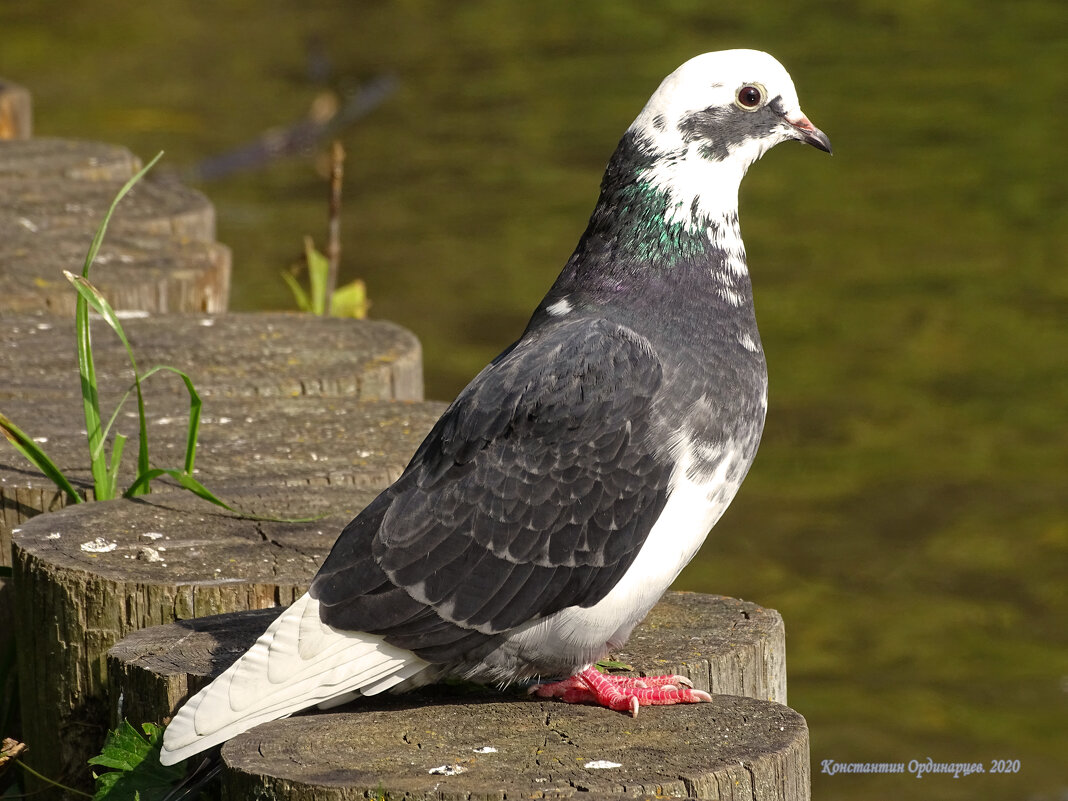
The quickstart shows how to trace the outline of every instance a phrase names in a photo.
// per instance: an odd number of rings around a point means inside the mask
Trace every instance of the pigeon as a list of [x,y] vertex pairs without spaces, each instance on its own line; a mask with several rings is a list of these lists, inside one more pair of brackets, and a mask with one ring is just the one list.
[[305,595],[282,613],[248,651],[182,707],[165,730],[161,763],[175,763],[263,723],[314,706],[324,708],[386,691],[399,692],[450,677],[491,684],[530,681],[535,696],[595,704],[636,715],[640,706],[712,700],[680,676],[616,677],[597,671],[596,663],[621,646],[696,552],[734,497],[755,457],[767,407],[767,376],[738,216],[738,187],[749,166],[781,141],[798,140],[830,153],[830,141],[801,111],[792,79],[777,59],[757,50],[731,50],[698,55],[667,76],[622,138],[607,167],[589,224],[563,270],[534,312],[522,336],[480,372],[445,411],[399,477],[346,526]]

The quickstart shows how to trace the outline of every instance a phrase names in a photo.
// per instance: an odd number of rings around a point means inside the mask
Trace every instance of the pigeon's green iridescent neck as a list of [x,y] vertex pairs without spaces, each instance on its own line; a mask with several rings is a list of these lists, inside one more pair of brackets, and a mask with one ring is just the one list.
[[[665,163],[665,158],[628,133],[622,140],[606,170],[598,202],[574,253],[546,298],[546,309],[561,298],[570,298],[569,303],[587,302],[594,305],[610,302],[617,303],[624,293],[637,299],[655,287],[673,287],[675,292],[718,295],[731,306],[740,307],[751,304],[751,293],[735,203],[726,203],[727,209],[706,202],[687,185],[687,195],[664,177],[686,165]],[[709,196],[718,200],[726,196],[712,185]],[[677,200],[683,196],[690,197],[685,208]]]
[[639,173],[634,181],[619,186],[612,201],[621,218],[615,227],[617,240],[622,255],[650,266],[674,267],[681,262],[691,262],[708,258],[718,251],[720,239],[737,228],[737,216],[733,213],[715,220],[695,208],[678,211],[668,194],[656,185],[646,180]]

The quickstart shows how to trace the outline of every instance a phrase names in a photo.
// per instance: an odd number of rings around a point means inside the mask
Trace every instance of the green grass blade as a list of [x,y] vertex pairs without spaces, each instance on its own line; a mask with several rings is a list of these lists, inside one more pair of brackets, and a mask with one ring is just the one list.
[[211,503],[239,515],[244,515],[240,511],[232,507],[220,499],[193,477],[179,470],[164,468],[155,468],[140,474],[127,492],[128,496],[136,488],[147,487],[150,482],[165,475],[171,477],[183,488]]
[[134,497],[138,495],[144,494],[149,491],[150,482],[168,473],[163,469],[150,469],[150,470],[139,473],[131,484],[123,494],[126,497]]
[[165,470],[166,474],[170,476],[176,481],[185,489],[193,493],[199,497],[215,505],[235,513],[240,514],[240,512],[221,500],[196,479],[186,473],[176,470]]
[[185,474],[192,474],[194,469],[196,452],[202,408],[202,401],[190,377],[179,369],[166,365],[156,365],[142,376],[142,382],[158,371],[168,371],[178,375],[185,384],[190,401],[184,469]]
[[307,293],[300,284],[296,277],[288,271],[284,271],[280,274],[289,287],[299,310],[305,312],[311,312],[311,303]]
[[84,500],[63,473],[39,446],[7,417],[0,412],[0,431],[18,452],[68,496],[72,503],[80,503]]
[[199,497],[217,506],[244,518],[271,522],[296,523],[312,522],[325,518],[326,514],[300,518],[287,518],[256,515],[241,511],[221,500],[196,479],[190,475],[176,469],[154,468],[138,476],[125,495],[129,497],[134,489],[146,486],[152,481],[165,475],[171,477],[183,488],[193,493]]
[[112,427],[129,397],[135,388],[136,384],[134,384],[123,394],[103,431],[103,440],[105,443]]
[[104,296],[85,276],[77,276],[68,271],[64,270],[64,274],[78,292],[80,299],[84,299],[107,323],[119,337],[126,349],[129,358],[136,371],[136,365],[132,348],[117,315]]
[[135,367],[135,378],[138,413],[139,436],[138,459],[138,472],[140,473],[149,469],[150,465],[149,459],[147,421],[143,396],[140,379],[136,372]]
[[[94,481],[96,500],[106,500],[113,496],[108,494],[107,486],[109,471],[103,447],[103,438],[95,365],[93,360],[88,310],[89,302],[87,296],[79,292],[76,308],[76,320],[77,350],[83,405],[90,456],[90,466]],[[129,191],[162,156],[162,151],[125,184],[116,195],[94,237],[83,265],[82,278],[87,280],[91,267],[98,253],[108,225],[118,204]]]
[[92,264],[95,260],[105,235],[107,227],[118,204],[125,196],[163,156],[162,150],[138,172],[126,182],[116,195],[94,237],[83,266],[82,276],[87,278]]
[[[98,289],[84,276],[76,276],[65,270],[65,275],[79,293],[79,302],[83,301],[102,317],[122,341],[134,373],[134,386],[137,398],[139,430],[138,457],[138,472],[143,473],[149,469],[149,459],[147,426],[141,380],[132,348],[116,313]],[[95,444],[91,446],[91,453],[102,453],[104,441],[102,435]],[[105,467],[107,475],[114,473]],[[108,498],[115,496],[109,493]]]
[[125,444],[127,440],[126,436],[117,433],[115,438],[108,473],[109,489],[113,498],[116,493],[118,482],[118,473]]
[[94,493],[97,500],[107,500],[111,497],[107,492],[107,469],[106,456],[103,452],[103,439],[94,361],[92,351],[88,304],[83,296],[79,295],[76,306],[76,330],[77,352],[81,392],[90,458],[90,466],[94,484]]

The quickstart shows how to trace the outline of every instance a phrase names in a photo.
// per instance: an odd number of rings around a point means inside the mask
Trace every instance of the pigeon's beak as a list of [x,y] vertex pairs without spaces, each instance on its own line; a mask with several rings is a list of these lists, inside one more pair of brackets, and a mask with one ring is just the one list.
[[785,120],[796,131],[796,138],[830,154],[832,153],[831,143],[827,135],[813,125],[806,116],[799,112],[795,115],[785,116]]

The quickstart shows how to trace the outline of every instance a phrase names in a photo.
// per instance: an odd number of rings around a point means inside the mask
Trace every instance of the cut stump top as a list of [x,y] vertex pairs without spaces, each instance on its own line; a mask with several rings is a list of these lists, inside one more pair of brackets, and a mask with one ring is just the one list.
[[[251,487],[307,487],[329,485],[380,490],[396,479],[446,406],[436,402],[360,401],[349,398],[252,398],[221,398],[206,402],[200,423],[195,477],[224,500]],[[9,447],[0,451],[0,545],[4,551],[0,564],[8,562],[12,529],[23,526],[25,547],[32,550],[38,525],[68,534],[85,529],[87,539],[108,535],[119,518],[134,523],[143,506],[95,508],[98,504],[84,504],[72,516],[33,522],[34,515],[63,508],[71,499]],[[37,402],[5,401],[0,408],[23,430],[42,441],[47,454],[83,495],[92,496],[87,447],[78,402],[45,397]],[[174,394],[147,401],[147,427],[153,466],[181,469],[184,461],[189,401]],[[133,480],[139,439],[135,405],[130,403],[114,428],[129,437],[118,474],[120,488],[125,489]],[[157,490],[176,484],[168,476],[153,484]],[[299,511],[272,513],[284,517],[305,516]],[[185,531],[182,520],[174,520],[176,531]],[[57,543],[45,541],[50,553]]]
[[[116,311],[135,310],[155,313],[224,312],[228,306],[231,265],[231,251],[222,244],[144,236],[122,235],[106,237],[91,270],[91,280]],[[89,243],[83,236],[59,236],[17,235],[0,244],[0,312],[30,314],[42,311],[73,318],[78,295],[63,274],[64,269],[80,276]]]
[[808,743],[805,719],[784,705],[734,696],[714,696],[712,703],[643,709],[635,720],[605,709],[526,699],[506,701],[444,695],[436,698],[367,699],[360,711],[306,716],[264,724],[228,742],[222,750],[229,796],[302,801],[313,799],[403,798],[441,801],[514,798],[668,796],[708,799],[756,799],[790,801],[808,798]]
[[[0,240],[27,231],[44,236],[54,236],[58,233],[79,232],[84,235],[87,247],[125,181],[74,181],[61,178],[12,178],[3,181],[0,196]],[[177,183],[146,180],[137,184],[120,202],[109,224],[109,232],[159,236],[208,242],[215,240],[215,213],[212,204],[202,193]]]
[[143,166],[141,160],[125,147],[106,143],[45,137],[41,138],[0,141],[0,181],[62,178],[74,180],[125,182]]
[[[295,486],[330,483],[382,489],[396,479],[446,406],[438,402],[360,401],[348,398],[267,398],[220,398],[211,402],[200,418],[195,476],[208,487]],[[63,427],[59,424],[81,411],[68,403],[47,399],[37,403],[6,401],[4,411],[24,430],[40,437],[51,460],[80,488],[92,487],[85,434],[73,426]],[[187,436],[188,400],[171,395],[147,401],[146,424],[153,466],[182,469]],[[55,489],[50,480],[30,468],[22,457],[6,449],[0,459],[0,498],[21,489]],[[133,480],[139,436],[135,404],[129,403],[115,424],[115,430],[129,437],[119,471],[119,487],[125,487]]]
[[[775,610],[729,597],[685,592],[669,592],[635,630],[627,644],[611,657],[631,665],[631,671],[613,670],[620,675],[680,674],[690,678],[697,689],[785,702],[785,635],[781,617]],[[209,616],[133,631],[109,651],[108,659],[113,699],[124,698],[124,710],[113,709],[117,719],[127,715],[134,721],[159,720],[174,714],[179,704],[210,681],[246,651],[282,611],[277,608]]]
[[373,488],[335,487],[240,489],[221,492],[225,500],[245,514],[296,518],[326,516],[303,522],[279,522],[241,517],[184,492],[158,492],[136,499],[124,499],[71,506],[50,515],[34,517],[13,535],[20,551],[55,577],[61,570],[76,575],[63,581],[115,582],[127,589],[139,586],[221,585],[238,582],[295,587],[302,593],[343,528],[377,494]]
[[[323,396],[356,397],[365,400],[421,400],[423,396],[421,347],[417,338],[404,328],[386,321],[341,319],[280,312],[260,313],[137,315],[122,322],[142,371],[158,363],[173,366],[189,374],[201,396]],[[5,379],[0,389],[0,401],[10,398],[33,400],[52,395],[80,398],[73,322],[46,315],[5,315],[0,331],[0,373]],[[133,380],[123,344],[101,319],[91,323],[96,371],[104,393],[110,383],[123,392]],[[146,391],[152,393],[156,385],[168,386],[158,377],[151,380]],[[168,385],[184,392],[177,380]]]

